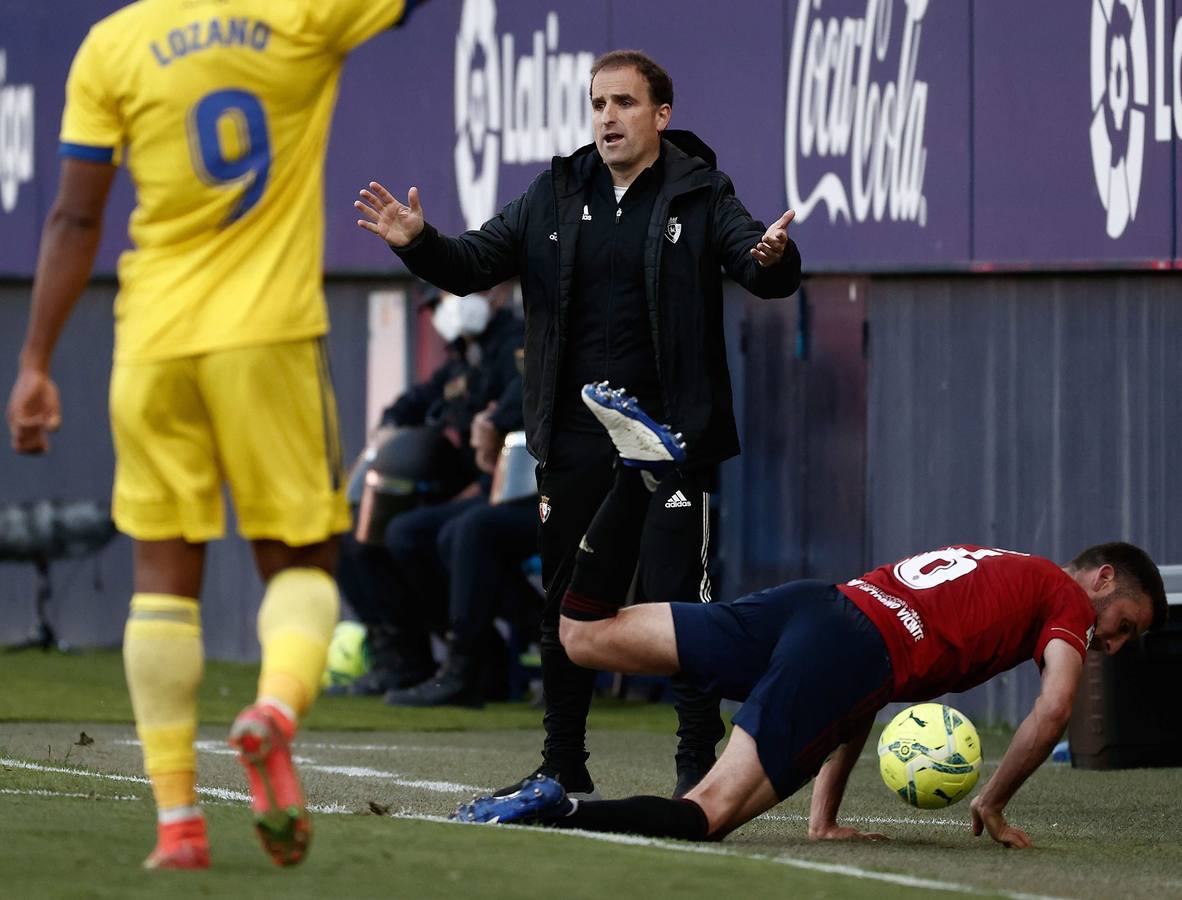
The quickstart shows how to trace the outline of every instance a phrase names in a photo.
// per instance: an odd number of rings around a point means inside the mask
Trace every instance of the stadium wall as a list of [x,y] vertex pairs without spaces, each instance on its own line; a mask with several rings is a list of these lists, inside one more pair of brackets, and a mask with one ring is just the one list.
[[[586,140],[585,71],[593,55],[615,46],[643,46],[669,68],[677,87],[675,126],[693,129],[712,145],[752,213],[770,221],[790,205],[809,278],[797,298],[764,304],[731,287],[728,337],[745,453],[723,467],[721,596],[803,575],[840,578],[933,544],[974,540],[1066,558],[1085,543],[1117,536],[1141,541],[1160,562],[1182,562],[1182,540],[1168,513],[1178,507],[1178,365],[1170,350],[1178,329],[1178,204],[1182,118],[1182,5],[1174,0],[1048,0],[1035,6],[1015,0],[735,0],[722,11],[710,0],[593,0],[575,5],[531,0],[434,0],[414,12],[405,32],[378,37],[347,64],[327,162],[327,261],[335,327],[333,345],[347,448],[357,450],[364,431],[366,303],[371,276],[399,277],[393,256],[355,229],[350,202],[357,188],[376,176],[400,191],[417,183],[429,218],[448,232],[476,224],[525,187],[548,158]],[[0,350],[11,359],[21,333],[40,224],[54,192],[56,131],[68,61],[90,22],[122,5],[116,0],[8,0],[0,10],[0,277]],[[48,461],[14,460],[0,467],[0,502],[34,496],[104,496],[112,464],[104,414],[112,288],[100,283],[81,305],[59,358],[69,429]],[[114,545],[101,557],[106,589],[95,595],[90,562],[64,564],[55,623],[71,642],[117,642],[129,583],[126,546]],[[206,618],[211,655],[250,658],[253,609],[237,597],[258,593],[244,547],[232,541],[214,552]],[[6,566],[0,586],[0,642],[21,638],[30,621],[32,576]],[[1037,681],[1029,668],[982,690],[965,705],[1011,721],[1023,712]],[[119,179],[99,265],[109,275],[124,244],[131,189]]]
[[[52,440],[51,452],[41,457],[16,457],[6,446],[0,466],[0,505],[44,498],[109,502],[114,461],[107,415],[107,395],[113,340],[112,304],[116,290],[111,282],[94,283],[79,301],[59,343],[53,372],[62,394],[63,428]],[[75,647],[118,646],[132,590],[130,542],[121,535],[93,558],[57,561],[51,568],[54,593],[48,616],[60,640]],[[354,458],[365,442],[367,412],[367,351],[372,292],[389,289],[389,281],[337,280],[328,289],[333,328],[328,340],[346,461]],[[237,539],[211,543],[202,602],[206,650],[211,659],[256,659],[255,617],[263,593],[247,544]],[[35,622],[35,575],[30,563],[3,562],[3,547],[0,541],[0,646],[27,639]],[[13,373],[28,314],[28,284],[19,282],[0,282],[0,355],[6,373]],[[406,349],[397,345],[387,351],[406,361]],[[233,517],[228,518],[227,533],[236,533]]]

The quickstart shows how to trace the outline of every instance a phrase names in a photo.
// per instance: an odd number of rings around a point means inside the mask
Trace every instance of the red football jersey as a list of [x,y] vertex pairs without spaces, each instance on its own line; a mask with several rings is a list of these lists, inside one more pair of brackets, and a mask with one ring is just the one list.
[[926,700],[947,692],[962,692],[1032,657],[1041,668],[1044,649],[1052,638],[1062,638],[1085,656],[1095,622],[1095,611],[1085,591],[1051,560],[1010,551],[961,544],[920,554],[874,570],[838,588],[875,623],[883,635],[893,664],[895,700]]

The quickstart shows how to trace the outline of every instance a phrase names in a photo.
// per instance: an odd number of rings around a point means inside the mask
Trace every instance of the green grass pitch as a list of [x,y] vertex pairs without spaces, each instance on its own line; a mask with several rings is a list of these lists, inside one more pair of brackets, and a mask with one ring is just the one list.
[[[910,810],[881,784],[869,746],[853,777],[844,808],[848,820],[893,838],[882,844],[816,844],[805,840],[808,789],[721,842],[705,846],[515,828],[458,825],[440,821],[461,798],[519,777],[535,765],[540,744],[540,713],[522,704],[495,704],[484,710],[393,710],[366,698],[323,698],[296,746],[309,802],[316,806],[314,847],[306,864],[291,870],[275,870],[253,841],[242,775],[224,745],[225,726],[254,693],[252,667],[210,663],[203,692],[199,776],[210,826],[214,869],[199,873],[145,873],[138,868],[153,841],[153,810],[141,767],[117,653],[67,655],[0,654],[0,897],[215,897],[418,898],[451,897],[577,898],[796,897],[873,898],[952,893],[971,896],[1125,898],[1182,896],[1182,769],[1088,772],[1047,763],[1011,805],[1010,819],[1030,832],[1037,846],[1031,851],[1007,851],[969,831],[967,801],[942,811]],[[671,789],[675,718],[667,705],[596,702],[590,725],[591,769],[604,796],[665,792]],[[1009,739],[1005,732],[982,730],[987,778]]]

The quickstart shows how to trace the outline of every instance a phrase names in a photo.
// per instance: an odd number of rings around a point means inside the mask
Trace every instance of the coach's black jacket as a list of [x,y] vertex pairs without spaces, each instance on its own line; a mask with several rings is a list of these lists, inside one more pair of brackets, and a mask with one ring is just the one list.
[[[730,179],[715,167],[715,154],[691,132],[666,131],[663,142],[664,180],[652,211],[645,248],[646,291],[650,323],[667,420],[686,438],[691,466],[710,464],[734,456],[739,450],[723,331],[722,268],[754,295],[765,298],[789,296],[800,284],[800,256],[791,239],[779,265],[763,269],[749,254],[767,228],[752,218],[736,197]],[[585,189],[600,158],[592,143],[568,157],[555,157],[549,170],[540,174],[525,192],[479,229],[449,239],[428,224],[410,245],[394,250],[415,275],[459,295],[486,289],[509,278],[520,275],[526,319],[524,391],[524,412],[530,452],[545,463],[550,443],[556,388],[567,340],[566,328]]]

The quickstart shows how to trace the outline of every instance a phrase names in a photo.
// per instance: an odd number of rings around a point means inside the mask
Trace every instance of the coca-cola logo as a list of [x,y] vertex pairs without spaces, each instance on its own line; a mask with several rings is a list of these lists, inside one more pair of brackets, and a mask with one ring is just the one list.
[[926,225],[927,201],[923,191],[927,156],[925,137],[928,84],[916,77],[924,18],[929,0],[866,0],[863,16],[825,16],[824,0],[798,0],[791,38],[785,124],[785,168],[788,205],[796,211],[796,221],[805,221],[817,206],[824,203],[831,222],[902,221]]

